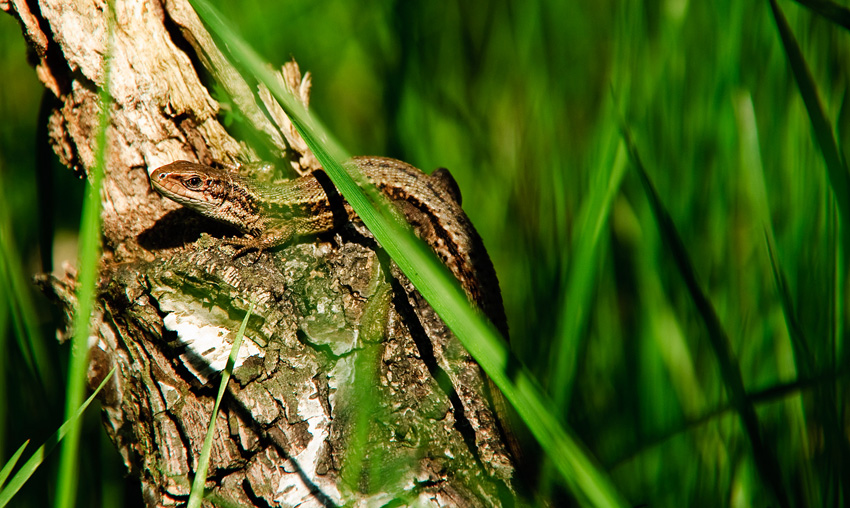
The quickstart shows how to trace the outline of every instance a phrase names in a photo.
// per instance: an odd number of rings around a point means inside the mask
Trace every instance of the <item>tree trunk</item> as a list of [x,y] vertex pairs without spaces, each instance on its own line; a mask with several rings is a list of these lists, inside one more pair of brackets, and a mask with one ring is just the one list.
[[[515,503],[514,468],[488,399],[486,378],[465,350],[360,223],[350,223],[331,234],[298,241],[274,252],[232,258],[234,250],[219,240],[235,233],[168,202],[151,190],[147,176],[156,167],[181,159],[228,166],[262,156],[283,160],[301,175],[317,168],[315,159],[267,93],[255,94],[217,48],[186,0],[117,1],[114,5],[115,28],[111,45],[104,2],[91,0],[10,1],[0,6],[18,18],[33,50],[40,80],[58,100],[49,118],[49,138],[62,163],[85,175],[94,164],[100,89],[105,86],[104,55],[109,55],[107,162],[102,190],[103,251],[89,374],[93,386],[114,366],[117,372],[102,396],[104,425],[132,474],[139,476],[146,502],[152,506],[183,504],[187,498],[214,401],[216,383],[239,325],[252,301],[256,303],[217,424],[207,484],[212,498],[245,506],[283,506],[382,505],[397,499],[403,504],[446,506],[489,506]],[[219,103],[209,94],[213,81],[224,88],[261,143],[251,148],[233,139],[221,123]],[[59,299],[70,319],[75,305],[73,272],[61,279],[41,277],[42,287]],[[310,83],[292,61],[281,71],[281,79],[306,103]]]

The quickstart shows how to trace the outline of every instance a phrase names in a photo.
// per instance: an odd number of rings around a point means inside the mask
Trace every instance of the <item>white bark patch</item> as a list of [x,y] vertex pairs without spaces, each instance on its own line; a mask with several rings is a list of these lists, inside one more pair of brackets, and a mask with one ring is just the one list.
[[307,477],[321,490],[323,494],[331,498],[336,504],[340,504],[341,495],[335,484],[335,479],[321,476],[316,473],[320,450],[329,436],[330,421],[315,391],[315,387],[309,382],[310,386],[305,386],[298,390],[301,395],[298,401],[298,416],[308,423],[308,433],[311,437],[306,447],[285,464],[282,476],[278,485],[278,495],[275,500],[282,506],[296,506],[300,508],[315,507],[320,508],[324,506],[302,479]]
[[[224,369],[232,349],[233,341],[238,331],[239,324],[230,319],[225,311],[219,307],[206,307],[197,301],[173,299],[166,294],[159,299],[160,309],[168,313],[163,320],[166,329],[177,333],[179,345],[185,348],[179,355],[189,371],[205,384],[214,376]],[[248,358],[262,355],[262,352],[246,330],[234,367],[238,368]]]

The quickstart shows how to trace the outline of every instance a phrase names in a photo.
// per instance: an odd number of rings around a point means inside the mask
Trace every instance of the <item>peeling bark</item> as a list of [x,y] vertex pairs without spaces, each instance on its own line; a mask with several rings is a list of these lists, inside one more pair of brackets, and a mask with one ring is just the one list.
[[[478,366],[361,224],[351,223],[329,235],[305,239],[273,252],[231,259],[234,251],[219,240],[235,233],[167,202],[149,188],[148,173],[156,167],[180,159],[223,165],[255,160],[257,153],[270,154],[302,174],[319,167],[306,146],[264,90],[255,94],[218,49],[185,0],[115,2],[115,31],[109,53],[105,3],[97,0],[23,2],[18,0],[0,5],[19,20],[34,55],[39,78],[58,101],[49,118],[49,139],[62,163],[84,175],[93,167],[99,110],[98,93],[105,83],[104,56],[110,54],[107,164],[102,191],[103,249],[97,309],[93,318],[89,383],[95,386],[113,366],[117,372],[102,395],[104,424],[129,471],[139,477],[146,502],[152,506],[174,506],[186,501],[213,404],[218,373],[226,361],[234,335],[252,300],[256,305],[217,423],[207,486],[215,499],[247,506],[286,506],[381,505],[396,499],[403,504],[443,506],[486,506],[515,504],[514,469],[487,397],[486,379]],[[201,75],[222,85],[265,145],[252,148],[232,138],[220,121],[221,108]],[[39,277],[42,288],[57,298],[70,320],[75,304],[73,272],[63,278]],[[292,61],[282,69],[281,78],[307,104],[310,82]]]

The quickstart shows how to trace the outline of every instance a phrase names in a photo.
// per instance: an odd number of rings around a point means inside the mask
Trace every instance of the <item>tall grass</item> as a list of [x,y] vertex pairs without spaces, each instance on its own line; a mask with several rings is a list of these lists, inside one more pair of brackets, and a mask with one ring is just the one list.
[[[769,2],[688,2],[684,0],[637,2],[463,2],[456,5],[398,2],[293,1],[273,6],[257,0],[221,5],[231,23],[269,61],[279,63],[293,55],[314,77],[312,107],[349,153],[396,156],[425,169],[447,166],[459,182],[467,211],[483,236],[499,273],[511,328],[511,346],[559,403],[556,411],[609,473],[629,503],[656,506],[766,506],[771,496],[789,506],[840,506],[846,503],[846,393],[847,267],[840,179],[850,135],[850,109],[846,105],[850,35],[839,23],[789,1],[776,2],[799,49],[822,110],[822,121],[814,118],[807,86],[802,84]],[[1,87],[0,163],[5,179],[26,190],[28,163],[12,149],[22,135],[9,99],[11,87]],[[729,369],[678,262],[684,255],[693,269],[693,280],[727,339],[727,359],[736,364],[741,389],[731,389]],[[621,141],[621,124],[625,124],[669,222],[667,233]],[[21,252],[31,255],[34,238],[25,200],[16,200],[8,211]],[[28,437],[6,412],[4,459]],[[4,362],[2,386],[35,384],[31,374]],[[10,398],[16,418],[30,418],[23,402]],[[823,153],[824,131],[835,138],[834,154]],[[50,493],[22,492],[33,506]],[[4,341],[12,359],[22,354],[16,341]],[[681,251],[670,250],[671,227],[681,240]],[[22,53],[0,61],[0,65],[21,65]],[[764,457],[773,457],[775,472],[764,474]],[[16,301],[6,286],[0,302]],[[32,122],[33,111],[15,113]],[[0,28],[18,35],[7,21]]]

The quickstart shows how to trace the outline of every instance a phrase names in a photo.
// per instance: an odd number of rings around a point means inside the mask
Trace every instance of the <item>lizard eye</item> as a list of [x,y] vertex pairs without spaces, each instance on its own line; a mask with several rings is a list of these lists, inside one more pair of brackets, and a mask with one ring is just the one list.
[[186,186],[192,189],[196,189],[200,188],[203,181],[200,177],[196,176],[193,176],[189,178],[184,182]]

